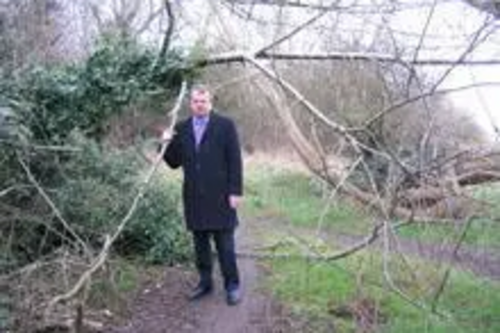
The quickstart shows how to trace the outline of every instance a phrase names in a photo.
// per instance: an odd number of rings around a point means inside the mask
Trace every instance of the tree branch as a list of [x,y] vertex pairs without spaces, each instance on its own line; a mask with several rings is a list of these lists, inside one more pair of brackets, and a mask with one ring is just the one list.
[[54,214],[64,227],[70,234],[79,244],[82,248],[86,255],[90,257],[91,253],[84,241],[78,235],[64,218],[59,210],[34,177],[29,168],[18,153],[17,156],[19,164],[21,165],[27,176],[29,181],[32,183],[42,197],[50,207]]
[[426,92],[406,99],[400,102],[396,103],[392,105],[388,108],[378,113],[364,123],[362,127],[358,128],[352,128],[348,130],[352,131],[357,131],[364,130],[369,127],[374,123],[378,121],[388,114],[397,110],[407,105],[415,102],[421,99],[435,95],[442,95],[480,87],[495,87],[500,86],[500,82],[480,82],[482,83],[470,84],[466,85],[452,88],[435,90]]
[[323,11],[313,16],[312,17],[296,27],[289,32],[278,38],[268,45],[253,53],[256,57],[260,54],[265,53],[269,50],[289,39],[304,29],[320,19],[325,15],[331,10],[337,6],[337,2],[335,2],[329,6]]
[[[322,255],[318,254],[312,255],[290,254],[261,253],[251,252],[238,252],[239,257],[244,257],[258,259],[288,259],[297,258],[306,260],[323,261],[333,261],[342,259],[347,257],[363,249],[374,242],[379,236],[380,230],[382,228],[382,224],[377,224],[372,230],[370,234],[362,240],[347,248],[337,253],[329,255]],[[281,241],[276,244],[266,248],[267,249],[273,249],[285,243]]]
[[[396,63],[405,65],[424,66],[448,66],[452,65],[461,66],[477,66],[500,65],[500,59],[484,59],[480,60],[450,59],[403,59],[398,56],[373,53],[347,52],[309,53],[310,54],[292,53],[270,52],[263,52],[261,51],[253,55],[254,58],[259,59],[286,60],[311,60],[326,61],[330,60],[349,61],[359,61],[385,63]],[[197,65],[204,66],[219,64],[224,64],[236,62],[244,62],[245,58],[245,54],[241,52],[230,52],[209,56],[206,58],[198,61]]]
[[163,62],[170,45],[174,29],[175,21],[171,4],[169,0],[165,0],[164,5],[165,3],[165,9],[167,13],[168,17],[168,26],[163,39],[161,48],[156,61],[155,65],[153,67],[153,74]]
[[[468,231],[474,219],[478,217],[475,216],[469,217],[462,230],[456,243],[453,248],[451,256],[452,259],[457,259],[459,250],[464,241]],[[447,268],[440,284],[438,287],[431,303],[431,307],[433,312],[435,312],[437,308],[438,301],[442,294],[448,281],[452,266],[451,263]]]

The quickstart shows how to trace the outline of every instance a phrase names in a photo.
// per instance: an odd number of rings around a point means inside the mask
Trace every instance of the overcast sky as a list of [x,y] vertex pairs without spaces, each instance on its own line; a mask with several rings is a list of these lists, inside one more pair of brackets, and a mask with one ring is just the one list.
[[[345,46],[356,42],[360,43],[367,49],[381,53],[400,53],[410,58],[414,57],[417,44],[422,43],[418,56],[419,59],[438,58],[457,59],[468,46],[474,34],[484,22],[487,15],[465,4],[460,0],[438,0],[436,7],[429,6],[435,1],[429,0],[400,1],[407,9],[391,13],[384,10],[391,1],[387,0],[376,0],[364,1],[344,0],[339,3],[346,7],[355,2],[362,6],[353,8],[353,14],[337,15],[333,13],[326,16],[281,46],[282,50],[293,51],[324,51],[327,44],[330,50],[342,51]],[[250,50],[266,45],[276,37],[293,28],[292,23],[303,22],[318,12],[313,10],[293,9],[278,11],[275,6],[258,5],[250,6],[235,6],[242,16],[261,20],[260,24],[249,24],[247,20],[239,19],[218,1],[212,0],[176,0],[176,7],[181,9],[178,13],[179,42],[187,44],[197,41],[216,42],[227,49]],[[500,65],[494,66],[472,67],[460,66],[454,69],[440,87],[447,88],[458,87],[496,81],[499,85],[466,90],[448,95],[450,99],[456,106],[469,111],[492,134],[491,120],[500,128]],[[500,59],[500,21],[496,21],[496,27],[489,27],[492,32],[488,39],[470,54],[467,59]],[[150,34],[143,35],[151,42],[157,43],[166,25],[161,19],[150,25]],[[435,77],[447,70],[449,66],[420,68],[429,77]],[[163,0],[149,0],[141,7],[144,12],[150,12],[150,8],[162,8]],[[112,12],[109,8],[121,0],[101,0],[98,2],[109,16]],[[262,21],[287,23],[278,28],[274,24],[265,25]],[[310,0],[311,3],[331,3],[331,1]],[[425,30],[425,37],[421,42],[420,37]],[[422,3],[427,3],[427,6],[418,6]],[[318,38],[310,36],[323,36]]]

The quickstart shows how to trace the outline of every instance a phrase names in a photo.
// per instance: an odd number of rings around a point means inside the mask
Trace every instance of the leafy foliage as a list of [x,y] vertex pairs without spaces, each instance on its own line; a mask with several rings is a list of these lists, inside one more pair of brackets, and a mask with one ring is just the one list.
[[[85,238],[90,243],[100,242],[103,234],[113,232],[126,214],[137,192],[142,179],[140,171],[145,169],[142,162],[132,150],[123,150],[103,149],[94,142],[79,138],[78,146],[82,148],[82,152],[78,154],[64,165],[63,173],[67,176],[56,193],[55,201],[67,219],[76,224]],[[157,176],[152,181],[133,216],[116,245],[117,252],[124,255],[143,256],[150,262],[172,262],[185,259],[188,246],[179,209],[180,200],[178,184],[161,180],[161,176]]]
[[[59,143],[63,142],[69,132],[77,128],[87,135],[99,138],[106,130],[105,125],[110,116],[118,114],[128,105],[146,97],[161,96],[168,98],[171,90],[175,89],[185,77],[189,77],[190,72],[185,69],[179,51],[170,51],[165,60],[155,67],[156,55],[152,52],[129,40],[117,40],[109,39],[104,41],[84,63],[59,66],[45,67],[36,66],[20,72],[9,80],[4,80],[1,88],[6,99],[16,104],[26,125],[32,132],[35,139]],[[156,72],[151,72],[154,66]]]
[[[76,240],[55,215],[53,210],[28,178],[20,163],[22,160],[76,234],[92,247],[98,248],[102,245],[105,234],[113,233],[129,208],[142,180],[142,172],[148,167],[132,148],[120,150],[105,145],[102,139],[106,132],[110,117],[119,115],[135,103],[162,104],[176,93],[181,81],[194,74],[186,69],[179,51],[169,51],[163,61],[158,61],[154,52],[131,40],[104,38],[89,58],[76,63],[54,66],[30,66],[0,78],[0,207],[0,250],[3,255],[0,270],[6,271],[53,253],[62,246],[67,248]],[[155,178],[116,244],[115,250],[119,254],[142,257],[149,262],[173,262],[184,259],[188,253],[188,244],[179,210],[179,189],[177,184]]]
[[[130,207],[142,181],[141,171],[145,169],[144,162],[130,150],[115,150],[109,147],[103,148],[94,141],[85,138],[77,133],[72,133],[67,140],[79,151],[64,156],[64,162],[57,166],[58,174],[50,179],[50,187],[45,184],[41,184],[64,218],[79,237],[96,249],[102,245],[104,235],[114,233]],[[134,214],[115,245],[116,254],[144,257],[146,261],[156,263],[171,263],[185,259],[188,254],[188,240],[185,233],[179,208],[180,198],[178,184],[157,178],[152,181]],[[36,188],[28,188],[21,194],[10,196],[6,204],[13,209],[19,210],[18,220],[12,233],[10,250],[18,263],[28,262],[53,252],[60,246],[69,246],[76,240],[52,213],[46,202],[39,196]],[[31,158],[29,167],[41,174],[41,169],[36,167],[39,158]]]
[[118,251],[123,254],[143,255],[146,261],[150,263],[171,263],[188,260],[191,249],[187,235],[183,226],[183,222],[180,213],[180,201],[178,183],[169,182],[159,176],[152,183],[150,188],[145,196],[142,200],[134,219],[130,222],[117,244]]

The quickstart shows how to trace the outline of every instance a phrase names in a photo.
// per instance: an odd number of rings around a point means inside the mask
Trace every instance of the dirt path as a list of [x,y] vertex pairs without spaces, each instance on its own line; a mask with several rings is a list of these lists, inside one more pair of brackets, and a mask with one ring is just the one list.
[[[236,306],[227,306],[218,269],[216,272],[216,291],[211,295],[197,302],[188,302],[185,296],[196,283],[196,274],[177,268],[167,268],[161,281],[156,281],[145,287],[133,303],[129,320],[118,327],[111,327],[105,332],[110,333],[165,333],[170,332],[181,333],[185,332],[208,333],[233,333],[292,332],[291,326],[283,314],[283,309],[274,302],[270,297],[263,294],[259,289],[259,269],[257,263],[249,258],[239,258],[239,265],[242,281],[243,301]],[[254,247],[254,237],[245,220],[237,233],[237,243],[238,251],[246,251]]]
[[[398,248],[392,248],[393,253],[400,253],[411,256],[417,256],[427,260],[453,265],[456,268],[473,272],[475,275],[493,280],[500,281],[500,249],[493,247],[484,247],[465,245],[461,245],[455,257],[453,254],[455,244],[447,243],[435,243],[428,241],[422,241],[398,237]],[[281,233],[291,235],[308,235],[313,237],[314,229],[297,227],[281,219],[271,218],[269,219],[262,219],[259,224],[265,223],[268,228],[279,228]],[[342,248],[348,248],[358,243],[363,240],[366,236],[340,235],[324,230],[320,237],[330,244],[340,244]],[[379,250],[382,250],[381,238],[379,238],[369,247],[374,247]]]
[[[263,272],[256,261],[247,256],[238,258],[242,281],[243,301],[239,305],[232,307],[226,305],[219,271],[216,269],[216,291],[208,297],[197,302],[189,302],[186,296],[197,281],[196,273],[180,268],[166,268],[163,277],[146,285],[131,304],[130,317],[124,324],[107,328],[105,333],[185,333],[189,332],[204,333],[254,333],[303,332],[298,321],[292,317],[268,295],[264,294],[259,288]],[[400,251],[406,255],[416,255],[426,259],[448,263],[473,272],[477,275],[500,281],[500,256],[498,251],[463,247],[459,250],[457,258],[453,258],[451,245],[433,244],[404,239],[400,241]],[[254,233],[250,225],[266,229],[280,227],[281,232],[287,230],[292,233],[303,232],[307,234],[307,230],[298,230],[273,219],[244,221],[237,233],[237,242],[238,252],[249,253],[260,244],[256,244]],[[327,237],[328,241],[339,243],[347,247],[359,241],[362,237],[329,235]],[[376,242],[373,246],[380,247]]]

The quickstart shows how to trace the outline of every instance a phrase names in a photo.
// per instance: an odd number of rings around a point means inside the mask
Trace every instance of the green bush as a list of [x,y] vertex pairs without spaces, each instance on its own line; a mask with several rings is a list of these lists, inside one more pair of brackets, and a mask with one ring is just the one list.
[[134,217],[129,223],[117,245],[118,251],[122,254],[142,254],[148,263],[171,263],[187,260],[190,250],[189,241],[184,226],[180,212],[180,187],[175,183],[167,181],[159,175],[155,176]]
[[173,49],[167,53],[164,61],[157,63],[157,53],[131,40],[115,39],[108,38],[102,41],[86,61],[80,63],[55,66],[35,66],[18,72],[14,75],[0,79],[0,97],[7,102],[7,106],[16,107],[22,115],[23,122],[32,132],[34,139],[45,142],[63,143],[70,132],[77,128],[89,136],[98,138],[105,134],[107,121],[111,116],[119,114],[128,106],[141,100],[159,98],[159,106],[172,96],[170,92],[176,92],[182,81],[192,76],[192,70],[186,68],[179,51]]
[[[142,174],[147,167],[134,150],[119,150],[104,146],[101,139],[106,133],[110,117],[119,115],[132,105],[147,105],[157,110],[176,93],[182,80],[188,79],[192,74],[177,50],[170,50],[162,61],[158,62],[156,51],[146,48],[133,40],[104,38],[88,58],[79,62],[48,66],[27,66],[0,77],[0,222],[0,250],[7,264],[0,263],[0,270],[7,271],[40,258],[74,241],[74,236],[65,229],[45,200],[31,183],[20,163],[19,157],[26,163],[34,177],[58,208],[65,219],[82,239],[97,249],[102,245],[105,235],[113,232],[128,210],[142,180]],[[118,253],[142,257],[151,262],[171,262],[183,259],[187,253],[187,243],[179,211],[178,185],[155,179],[114,248]],[[70,150],[51,150],[55,146],[71,147]]]
[[[113,234],[127,213],[144,180],[144,174],[149,167],[133,150],[119,150],[104,146],[75,132],[69,135],[67,143],[76,150],[68,153],[43,153],[30,151],[18,152],[42,187],[70,226],[81,239],[95,250],[99,250],[103,244],[105,235]],[[152,263],[172,263],[185,260],[190,252],[180,210],[180,186],[178,182],[162,179],[160,175],[155,175],[131,218],[113,247],[116,254],[130,256]],[[71,247],[75,242],[74,236],[66,229],[34,186],[28,186],[20,190],[4,195],[0,208],[3,222],[0,226],[0,237],[8,241],[2,241],[0,247],[8,265],[0,265],[4,272],[52,253],[62,246]],[[17,175],[19,184],[30,184],[21,170]],[[16,167],[16,154],[11,154],[10,158],[9,171]],[[2,175],[9,170],[2,170]],[[21,169],[18,162],[16,168]]]
[[[67,177],[60,185],[55,198],[56,203],[67,219],[76,225],[79,232],[90,244],[102,243],[102,236],[106,233],[112,233],[127,213],[143,181],[146,166],[132,150],[103,149],[97,143],[77,136],[78,146],[83,150],[64,164],[63,172]],[[115,245],[118,255],[142,256],[149,262],[157,263],[164,262],[172,263],[187,258],[188,244],[179,208],[180,202],[180,190],[177,183],[164,180],[158,174],[151,181],[135,212]]]

